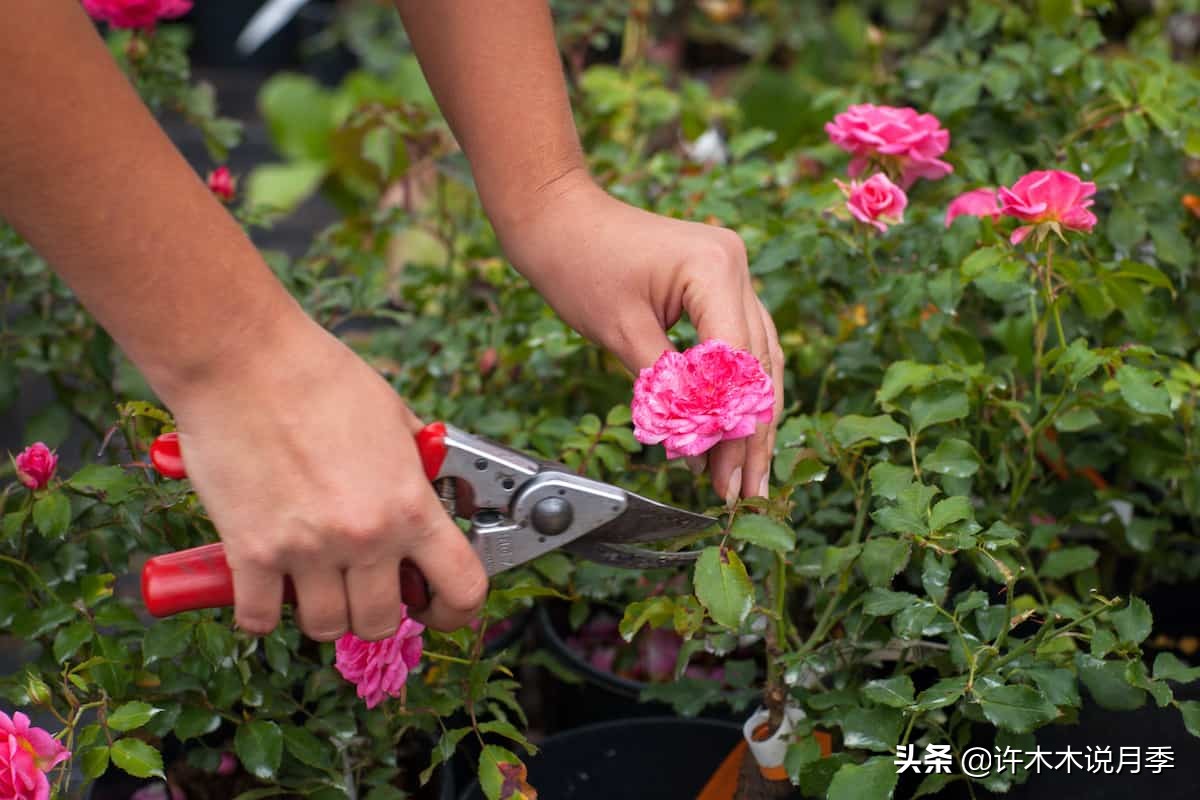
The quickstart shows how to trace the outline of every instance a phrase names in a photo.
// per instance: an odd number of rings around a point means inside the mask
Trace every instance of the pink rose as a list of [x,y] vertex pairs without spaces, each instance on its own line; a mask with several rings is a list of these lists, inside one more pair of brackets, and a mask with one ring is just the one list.
[[14,461],[18,480],[25,486],[32,490],[44,488],[53,476],[56,470],[58,458],[55,452],[51,450],[42,442],[35,442],[15,457]]
[[69,757],[70,752],[44,730],[31,726],[29,718],[21,712],[15,712],[11,718],[0,710],[0,798],[7,800],[48,800],[50,793],[50,784],[45,773]]
[[995,222],[1001,216],[997,191],[992,188],[980,188],[963,193],[954,199],[948,207],[945,219],[945,224],[948,229],[957,217],[962,216],[989,217]]
[[81,0],[85,9],[96,20],[103,21],[116,28],[138,29],[151,32],[159,19],[170,19],[180,17],[192,8],[192,0]]
[[884,233],[890,224],[896,224],[903,221],[903,214],[908,202],[905,192],[882,173],[876,173],[864,182],[852,181],[849,186],[839,181],[835,181],[847,198],[847,207],[853,216],[864,223],[872,225]]
[[999,188],[1001,213],[1033,224],[1018,228],[1011,236],[1011,242],[1017,245],[1039,226],[1045,225],[1061,235],[1061,228],[1090,233],[1098,219],[1089,209],[1093,204],[1091,197],[1096,191],[1095,183],[1082,181],[1078,176],[1066,171],[1053,170],[1032,172],[1020,178],[1012,188]]
[[422,633],[425,628],[422,624],[407,617],[406,609],[401,608],[402,620],[395,635],[382,641],[369,642],[349,633],[341,637],[335,644],[335,668],[347,680],[357,685],[357,696],[365,700],[368,708],[373,708],[384,700],[385,696],[399,697],[410,672],[417,666],[423,651]]
[[914,109],[861,104],[851,106],[824,127],[833,143],[853,156],[849,170],[851,177],[858,177],[872,161],[900,176],[900,185],[907,190],[917,178],[938,179],[952,172],[954,167],[938,158],[948,150],[949,134],[933,114],[920,114]]
[[231,751],[222,751],[216,772],[220,776],[229,776],[233,774],[237,771],[239,764],[237,757]]
[[235,180],[226,166],[221,166],[208,174],[207,179],[207,185],[212,193],[224,202],[232,201],[236,193]]
[[700,455],[721,441],[741,439],[753,434],[758,424],[770,423],[774,416],[775,397],[772,381],[757,358],[748,352],[735,349],[718,340],[710,340],[683,352],[665,351],[652,367],[642,369],[635,383],[632,410],[635,437],[644,444],[664,443],[668,458]]
[[668,681],[672,677],[682,644],[682,638],[672,630],[664,629],[652,629],[642,634],[639,640],[639,658],[638,665],[650,681]]

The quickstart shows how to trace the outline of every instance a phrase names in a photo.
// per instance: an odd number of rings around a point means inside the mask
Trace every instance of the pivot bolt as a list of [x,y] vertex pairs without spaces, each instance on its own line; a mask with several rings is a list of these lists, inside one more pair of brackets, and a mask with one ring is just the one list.
[[558,497],[546,497],[536,503],[531,515],[533,525],[538,532],[550,536],[561,534],[570,527],[573,521],[573,510],[571,504],[562,498]]

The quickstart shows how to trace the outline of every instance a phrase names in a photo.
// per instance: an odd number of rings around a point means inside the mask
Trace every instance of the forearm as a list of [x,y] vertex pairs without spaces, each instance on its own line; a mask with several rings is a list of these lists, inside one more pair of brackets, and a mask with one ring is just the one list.
[[221,365],[231,369],[253,347],[262,347],[280,321],[302,315],[237,224],[178,153],[118,69],[76,0],[8,0],[0,33],[0,95],[7,123],[0,127],[0,212],[48,261],[166,399]]
[[583,178],[585,164],[569,103],[548,6],[545,0],[507,0],[503,2],[480,2],[476,0],[395,0],[428,81],[446,117],[470,161],[483,205],[498,228],[521,222],[565,178]]

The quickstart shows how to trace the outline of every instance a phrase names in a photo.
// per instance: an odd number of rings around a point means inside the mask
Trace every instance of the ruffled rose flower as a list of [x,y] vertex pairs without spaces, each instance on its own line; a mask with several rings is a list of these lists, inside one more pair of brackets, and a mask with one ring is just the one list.
[[14,460],[17,478],[23,485],[32,490],[44,488],[49,482],[55,473],[59,457],[42,442],[35,442],[16,456]]
[[721,441],[745,438],[754,433],[757,425],[771,422],[774,415],[774,391],[772,381],[757,358],[748,352],[735,349],[718,340],[710,340],[683,352],[665,351],[652,367],[642,369],[635,383],[632,410],[635,437],[644,444],[664,444],[668,458],[700,455]]
[[938,179],[952,172],[954,167],[939,158],[949,147],[949,132],[942,127],[938,118],[931,114],[921,114],[909,107],[902,108],[859,103],[850,107],[824,127],[833,143],[853,156],[849,169],[851,177],[858,177],[873,162],[899,176],[900,185],[907,190],[917,178]]
[[1066,171],[1052,170],[1031,172],[1018,180],[1011,188],[999,188],[1001,213],[1032,224],[1018,228],[1011,236],[1011,243],[1019,244],[1032,232],[1040,228],[1039,240],[1048,231],[1054,231],[1061,236],[1063,228],[1083,232],[1091,232],[1098,219],[1089,209],[1093,204],[1092,196],[1096,191],[1095,183],[1082,181],[1078,176]]
[[904,190],[895,184],[885,174],[877,173],[864,182],[854,181],[847,185],[840,181],[835,181],[847,198],[847,207],[854,217],[864,223],[874,226],[881,232],[885,232],[889,225],[903,222],[903,216],[908,200]]
[[187,13],[192,8],[192,0],[82,0],[84,8],[94,19],[106,22],[113,27],[149,31],[153,30],[158,20],[177,18]]
[[400,697],[410,671],[417,666],[423,651],[422,633],[425,629],[422,624],[406,616],[406,612],[402,608],[402,620],[395,634],[388,639],[372,642],[363,640],[352,634],[346,634],[337,641],[335,647],[335,668],[344,678],[357,685],[357,695],[365,701],[368,708],[373,708],[387,697]]
[[997,190],[992,188],[980,188],[963,193],[954,199],[947,208],[945,223],[947,228],[951,227],[954,220],[961,216],[973,216],[983,218],[990,218],[996,222],[1001,216]]
[[207,174],[207,184],[210,191],[224,202],[232,201],[236,192],[235,180],[226,166],[221,166]]
[[48,800],[51,786],[45,773],[69,757],[69,751],[44,730],[31,726],[29,718],[21,712],[15,712],[11,718],[0,710],[0,798],[7,800]]

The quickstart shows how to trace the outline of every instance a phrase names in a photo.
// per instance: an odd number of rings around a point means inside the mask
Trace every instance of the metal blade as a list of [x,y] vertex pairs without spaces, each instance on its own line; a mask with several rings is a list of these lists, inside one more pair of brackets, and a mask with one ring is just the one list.
[[676,552],[655,551],[624,545],[607,544],[588,540],[586,537],[563,546],[563,549],[588,560],[616,567],[634,569],[649,569],[687,565],[692,563],[700,556],[698,551]]
[[595,529],[584,538],[588,543],[604,543],[621,544],[659,541],[674,538],[701,531],[716,523],[716,519],[666,505],[630,492],[625,492],[627,504],[625,511],[617,518]]

